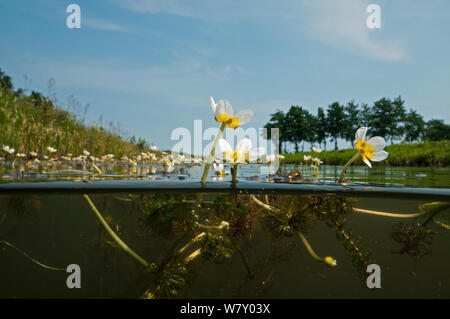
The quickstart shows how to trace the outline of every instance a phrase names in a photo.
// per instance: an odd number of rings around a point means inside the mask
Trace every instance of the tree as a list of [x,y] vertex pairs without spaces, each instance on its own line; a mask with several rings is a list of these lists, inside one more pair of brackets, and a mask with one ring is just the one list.
[[411,109],[405,116],[404,125],[405,141],[409,142],[418,141],[422,140],[424,136],[425,130],[425,123],[422,116],[415,111]]
[[379,100],[375,102],[371,110],[369,120],[369,127],[370,125],[372,135],[377,135],[386,138],[389,136],[389,131],[388,127],[392,126],[391,122],[393,119],[392,115],[393,113],[393,108],[391,100],[383,97]]
[[439,120],[433,119],[426,123],[425,139],[431,141],[450,140],[450,125],[445,124],[443,120]]
[[317,120],[316,124],[317,126],[316,133],[316,137],[319,144],[323,143],[324,151],[326,148],[326,140],[328,136],[327,135],[327,120],[326,115],[323,109],[324,108],[319,107],[317,113]]
[[318,132],[322,131],[324,129],[319,125],[319,121],[317,117],[307,112],[306,115],[307,128],[306,132],[306,136],[305,140],[311,144],[311,149],[313,145],[313,144],[317,142],[320,143],[318,137]]
[[372,110],[366,103],[361,105],[360,124],[361,126],[368,127],[372,127],[371,122],[372,124]]
[[392,101],[384,97],[374,103],[370,117],[370,126],[372,129],[372,134],[381,136],[387,139],[391,139],[391,144],[395,139],[403,137],[404,128],[400,124],[404,119],[405,115],[404,100],[402,100],[400,96]]
[[335,150],[337,150],[337,139],[344,136],[344,131],[343,131],[345,123],[345,116],[344,107],[337,102],[335,102],[328,106],[327,113],[327,130],[330,136],[333,140],[335,144]]
[[404,135],[404,127],[399,124],[405,121],[406,111],[404,106],[405,100],[402,100],[400,95],[397,98],[393,100],[392,105],[393,103],[393,110],[391,126],[389,128],[389,134],[391,138],[391,144],[395,139],[400,138]]
[[287,140],[295,144],[295,151],[298,152],[298,144],[307,139],[308,127],[308,120],[309,112],[301,107],[299,106],[291,106],[291,107],[286,115],[286,121],[285,119],[286,128]]
[[6,75],[2,70],[0,67],[0,87],[12,91],[13,89],[12,81],[10,76]]
[[264,128],[266,128],[266,135],[263,137],[267,139],[273,138],[271,136],[271,129],[274,128],[278,128],[279,130],[279,151],[281,154],[283,144],[284,142],[284,149],[286,153],[286,145],[287,139],[288,133],[287,135],[286,117],[283,111],[279,110],[278,111],[270,115],[270,119],[268,123],[265,124]]
[[350,101],[344,109],[345,113],[345,124],[343,130],[343,136],[346,141],[350,142],[351,145],[353,145],[356,130],[359,128],[361,123],[358,104],[355,104],[354,100]]

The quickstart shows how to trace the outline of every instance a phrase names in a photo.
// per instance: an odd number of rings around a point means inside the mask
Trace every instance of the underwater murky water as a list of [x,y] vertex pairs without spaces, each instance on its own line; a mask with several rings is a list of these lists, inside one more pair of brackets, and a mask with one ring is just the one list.
[[[152,191],[109,193],[89,193],[87,197],[81,193],[0,192],[0,297],[63,298],[82,297],[113,298],[117,297],[190,298],[404,298],[450,298],[450,219],[449,196],[440,194],[439,202],[430,197],[404,196],[398,198],[354,196],[348,197],[320,194],[257,194],[191,191],[187,192],[156,192]],[[148,263],[148,268],[122,249],[109,234],[89,204],[89,199],[120,239]],[[369,289],[366,284],[368,264],[379,264],[381,271],[381,289]],[[69,274],[65,270],[68,264],[78,264],[81,270],[81,288],[69,289],[65,283]],[[334,268],[323,260],[328,255],[338,262]],[[396,214],[416,214],[420,216],[397,215],[385,216],[377,212]],[[48,269],[43,265],[63,269],[59,270]],[[74,183],[88,186],[95,183]]]

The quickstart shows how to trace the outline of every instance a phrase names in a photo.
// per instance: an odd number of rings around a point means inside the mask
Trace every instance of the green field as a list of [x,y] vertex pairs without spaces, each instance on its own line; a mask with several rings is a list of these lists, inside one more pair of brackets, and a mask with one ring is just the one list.
[[[410,144],[400,144],[387,146],[385,149],[389,154],[388,158],[384,161],[377,163],[377,165],[398,166],[419,166],[423,167],[427,166],[438,167],[446,167],[450,166],[449,158],[450,156],[450,141],[431,142],[426,142]],[[356,150],[354,149],[344,149],[346,150],[330,151],[324,151],[320,153],[307,152],[290,154],[284,154],[285,158],[284,163],[303,163],[303,155],[310,155],[318,157],[327,165],[343,165],[355,154]],[[363,165],[361,159],[358,159],[354,165]]]

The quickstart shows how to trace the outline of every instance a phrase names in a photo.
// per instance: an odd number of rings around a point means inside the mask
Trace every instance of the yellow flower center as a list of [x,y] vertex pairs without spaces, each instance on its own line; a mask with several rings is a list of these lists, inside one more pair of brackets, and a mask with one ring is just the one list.
[[220,171],[216,171],[216,175],[220,176],[224,176],[224,170],[218,170]]
[[363,159],[369,159],[373,158],[374,154],[374,149],[372,145],[360,138],[356,143],[355,146],[361,155]]
[[329,256],[328,256],[324,258],[324,262],[331,267],[335,267],[337,264],[336,260]]
[[215,120],[218,122],[223,122],[231,128],[235,129],[236,128],[239,126],[239,119],[236,117],[231,117],[225,114],[222,113],[218,115],[220,116],[215,118]]
[[[241,150],[235,150],[234,152],[226,151],[225,150],[224,154],[229,162],[234,164],[235,163],[236,163],[242,159],[244,158],[246,162],[248,160],[249,154],[250,153],[246,153]],[[241,163],[244,164],[246,163]]]

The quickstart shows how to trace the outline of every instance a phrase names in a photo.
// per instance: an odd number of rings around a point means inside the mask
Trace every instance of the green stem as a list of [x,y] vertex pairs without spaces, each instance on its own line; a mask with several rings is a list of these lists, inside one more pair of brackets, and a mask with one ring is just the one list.
[[0,240],[0,244],[2,243],[16,250],[22,254],[24,256],[36,264],[44,268],[57,271],[64,271],[67,269],[65,268],[60,268],[48,266],[38,261],[29,255],[12,244],[4,240]]
[[323,261],[323,258],[319,257],[314,251],[309,243],[302,233],[299,230],[298,234],[301,240],[309,253],[315,260],[319,261]]
[[223,122],[217,135],[212,147],[211,152],[205,166],[201,180],[201,184],[205,184],[207,179],[212,160],[215,154],[215,152],[217,145],[218,142],[221,137],[224,130],[226,126],[226,124],[227,123]]
[[146,267],[150,266],[148,262],[137,254],[122,241],[114,232],[107,223],[103,217],[89,197],[87,194],[83,195],[93,211],[98,218],[101,223],[110,235],[114,240],[123,250],[129,254],[139,262]]
[[340,184],[344,183],[344,179],[346,170],[359,156],[359,152],[357,152],[344,166],[342,170],[341,175],[339,181]]
[[302,242],[311,256],[316,260],[320,262],[323,262],[329,266],[332,267],[336,266],[336,260],[335,260],[331,257],[327,256],[323,258],[320,257],[316,254],[311,246],[303,234],[299,231],[298,230],[298,234]]
[[238,165],[236,162],[233,166],[232,182],[232,186],[235,187],[236,185],[236,181],[237,173]]

